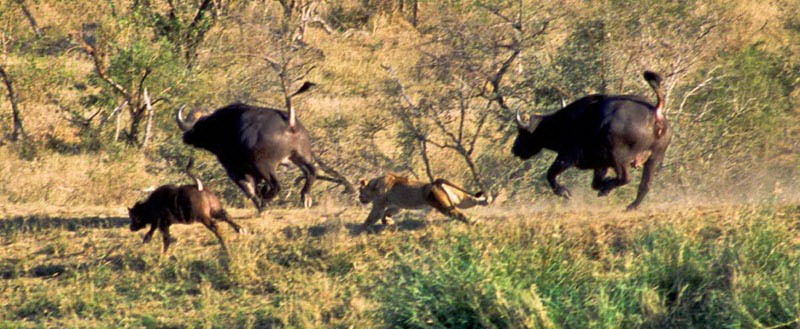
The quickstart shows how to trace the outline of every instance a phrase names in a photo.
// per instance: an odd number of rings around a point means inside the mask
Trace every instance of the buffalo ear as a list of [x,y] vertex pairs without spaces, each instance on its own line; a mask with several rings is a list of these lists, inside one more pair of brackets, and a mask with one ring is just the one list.
[[363,187],[366,187],[367,185],[367,181],[364,179],[362,179],[359,181],[359,185]]

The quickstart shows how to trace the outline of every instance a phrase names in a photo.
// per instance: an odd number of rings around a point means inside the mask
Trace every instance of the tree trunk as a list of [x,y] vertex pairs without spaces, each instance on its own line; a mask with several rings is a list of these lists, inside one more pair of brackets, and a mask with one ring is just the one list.
[[152,123],[154,112],[151,101],[149,95],[148,91],[145,87],[144,94],[144,99],[147,111],[147,120],[145,129],[145,133],[143,141],[140,147],[146,147],[149,141],[151,135]]
[[414,0],[413,8],[412,13],[413,16],[412,20],[412,24],[416,29],[417,25],[418,21],[417,22],[418,14],[418,0]]
[[427,142],[424,138],[424,137],[420,139],[421,150],[421,154],[425,167],[426,175],[428,176],[430,183],[434,182],[434,176],[433,176],[427,152]]
[[10,78],[7,74],[3,66],[4,65],[0,65],[0,75],[7,88],[8,93],[8,97],[11,104],[13,120],[13,129],[10,138],[13,141],[17,141],[21,137],[25,138],[25,133],[18,106],[17,101],[16,94],[14,93],[12,80]]
[[139,137],[141,126],[142,121],[146,113],[146,109],[143,104],[138,106],[131,106],[130,114],[131,118],[129,133],[126,139],[128,145],[140,147],[139,141]]

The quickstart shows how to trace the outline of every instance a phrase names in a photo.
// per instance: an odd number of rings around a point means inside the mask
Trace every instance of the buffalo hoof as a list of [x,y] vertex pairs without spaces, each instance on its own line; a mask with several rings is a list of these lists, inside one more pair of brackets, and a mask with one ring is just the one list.
[[613,189],[613,187],[609,187],[609,185],[605,185],[600,187],[598,194],[598,197],[603,197],[608,195]]
[[152,237],[152,235],[148,234],[144,236],[143,240],[143,244],[146,244],[151,241]]
[[260,205],[256,207],[258,217],[259,216],[261,216],[264,212],[266,209],[266,207],[262,206],[261,207]]
[[311,198],[312,197],[308,197],[304,196],[302,199],[303,204],[304,208],[308,209],[309,208],[312,206],[313,202]]
[[569,199],[571,198],[571,192],[566,188],[562,186],[560,186],[555,189],[554,188],[554,193],[559,196]]
[[626,211],[633,211],[637,209],[639,204],[637,203],[633,203],[628,206],[627,205]]

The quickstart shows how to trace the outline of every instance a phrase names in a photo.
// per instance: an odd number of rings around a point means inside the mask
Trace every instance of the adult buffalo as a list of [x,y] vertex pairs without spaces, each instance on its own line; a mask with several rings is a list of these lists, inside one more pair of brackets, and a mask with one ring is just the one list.
[[[627,208],[634,209],[641,203],[648,191],[655,171],[661,163],[671,139],[670,127],[663,113],[663,95],[661,89],[661,77],[654,72],[644,71],[644,78],[656,93],[657,101],[655,106],[643,97],[632,95],[590,95],[579,99],[550,115],[533,115],[527,124],[517,115],[518,134],[511,152],[523,160],[531,158],[544,148],[557,152],[557,157],[546,173],[546,179],[556,195],[570,198],[570,191],[556,181],[558,175],[572,166],[582,169],[594,169],[592,188],[599,191],[598,196],[604,196],[617,187],[627,184],[630,180],[628,165],[637,165],[644,161],[644,169],[636,198]],[[608,167],[616,171],[616,178],[606,178]]]
[[[301,169],[305,178],[305,183],[301,191],[301,198],[305,207],[310,207],[312,201],[308,193],[316,178],[316,171],[313,161],[310,139],[307,131],[297,119],[291,105],[287,111],[235,103],[222,108],[193,122],[187,122],[183,119],[182,106],[176,113],[176,122],[183,132],[183,143],[209,151],[216,156],[228,175],[255,205],[259,212],[262,212],[267,203],[279,193],[280,187],[276,172],[279,165],[293,163]],[[290,97],[308,90],[313,84],[307,83]],[[261,182],[265,183],[261,189],[256,189]]]

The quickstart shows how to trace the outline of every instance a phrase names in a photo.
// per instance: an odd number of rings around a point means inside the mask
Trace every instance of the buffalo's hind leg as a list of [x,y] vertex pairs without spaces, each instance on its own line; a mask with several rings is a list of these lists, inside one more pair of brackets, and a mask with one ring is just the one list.
[[242,229],[240,226],[231,220],[227,212],[223,209],[222,209],[217,212],[218,213],[212,214],[213,218],[221,220],[225,222],[231,226],[235,231],[237,233],[241,233]]
[[310,189],[316,179],[316,168],[311,162],[304,158],[298,155],[294,155],[289,159],[300,168],[304,175],[305,179],[305,183],[301,190],[301,200],[305,208],[310,208],[313,202],[309,195]]
[[632,210],[636,209],[645,197],[649,190],[650,184],[655,174],[655,172],[660,165],[663,159],[664,155],[664,151],[656,153],[654,152],[646,162],[645,162],[641,179],[636,198],[627,208],[627,210]]
[[219,241],[223,250],[227,253],[227,247],[220,233],[216,224],[217,223],[212,220],[204,220],[206,221],[202,221],[202,222],[216,237]]
[[566,170],[574,165],[574,161],[567,157],[559,155],[554,162],[550,167],[547,172],[546,177],[549,184],[553,190],[555,194],[569,199],[571,195],[570,191],[564,186],[559,184],[556,177]]

